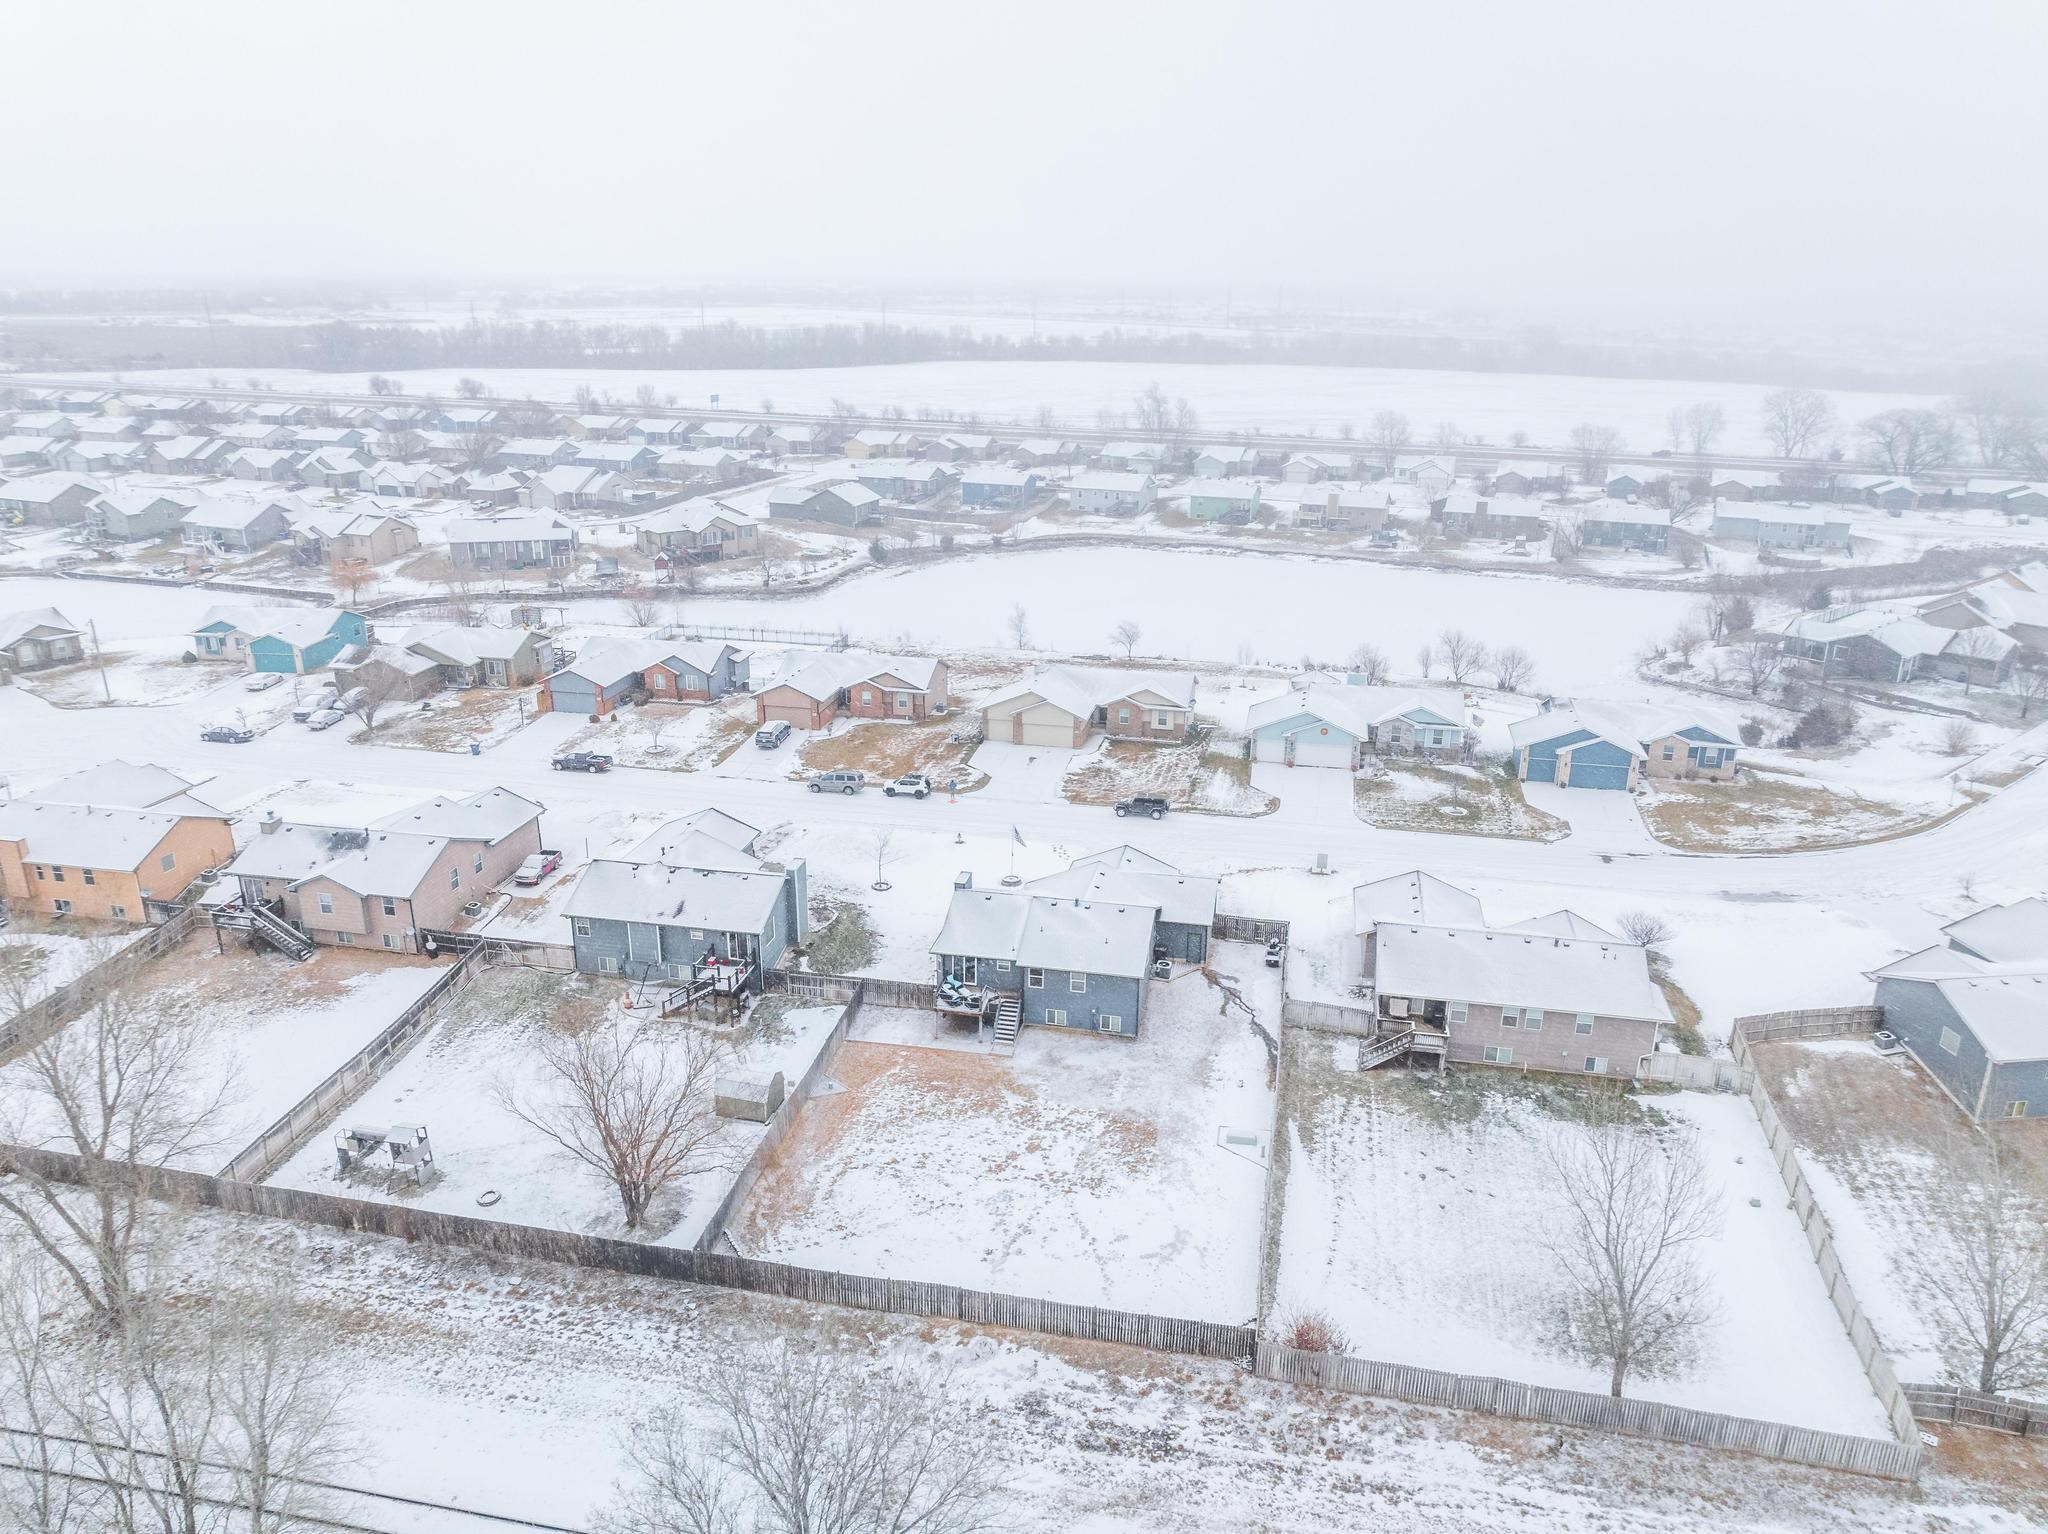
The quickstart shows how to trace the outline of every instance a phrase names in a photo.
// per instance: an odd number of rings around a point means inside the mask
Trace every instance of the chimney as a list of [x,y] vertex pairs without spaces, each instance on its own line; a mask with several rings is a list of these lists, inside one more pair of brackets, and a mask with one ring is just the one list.
[[283,823],[281,817],[275,809],[270,809],[265,811],[259,820],[259,833],[266,835],[275,833]]
[[962,871],[956,875],[954,886],[955,890],[973,890],[973,877],[971,871]]

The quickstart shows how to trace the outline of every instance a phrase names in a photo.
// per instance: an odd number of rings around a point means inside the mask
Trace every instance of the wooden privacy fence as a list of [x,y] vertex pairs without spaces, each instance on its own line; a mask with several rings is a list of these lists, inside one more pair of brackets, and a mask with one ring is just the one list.
[[1945,1386],[1909,1384],[1902,1387],[1918,1421],[1982,1427],[2026,1437],[2048,1437],[2048,1404]]
[[259,1182],[298,1149],[308,1135],[397,1062],[421,1032],[438,1016],[440,1004],[465,986],[473,973],[481,950],[473,948],[456,960],[389,1025],[290,1108],[230,1160],[219,1176],[239,1182]]
[[1284,1026],[1361,1037],[1371,1037],[1376,1031],[1376,1015],[1368,1009],[1324,1002],[1313,1002],[1288,999],[1283,1004],[1282,1017]]
[[84,972],[0,1025],[0,1062],[35,1045],[93,1006],[118,984],[189,936],[198,921],[198,907],[186,907],[119,949],[103,963]]
[[1748,1091],[1753,1074],[1749,1068],[1733,1061],[1681,1054],[1657,1053],[1645,1057],[1639,1065],[1638,1074],[1641,1079],[1671,1083],[1690,1089],[1730,1092]]
[[1832,1305],[1845,1328],[1872,1389],[1885,1410],[1895,1435],[1903,1445],[1917,1444],[1914,1410],[1872,1326],[1857,1300],[1832,1241],[1830,1228],[1795,1154],[1793,1137],[1784,1125],[1750,1053],[1752,1042],[1866,1036],[1883,1023],[1881,1007],[1847,1007],[1755,1015],[1735,1018],[1730,1039],[1737,1062],[1751,1074],[1747,1092]]
[[1219,940],[1252,942],[1264,944],[1276,938],[1286,944],[1290,935],[1290,924],[1285,920],[1244,916],[1218,912],[1212,920],[1212,935]]
[[1342,1390],[1448,1408],[1741,1452],[1818,1467],[1904,1480],[1917,1478],[1919,1459],[1918,1439],[1909,1443],[1835,1433],[1639,1400],[1365,1360],[1337,1354],[1300,1352],[1261,1338],[1257,1345],[1256,1373],[1292,1384]]

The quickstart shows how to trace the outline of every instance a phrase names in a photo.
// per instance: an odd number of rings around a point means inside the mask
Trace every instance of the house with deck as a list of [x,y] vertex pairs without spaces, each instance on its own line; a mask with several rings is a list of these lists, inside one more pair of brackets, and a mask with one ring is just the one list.
[[2036,896],[1979,911],[1943,927],[1944,943],[1904,957],[1871,973],[1876,1002],[1884,1011],[1884,1028],[1893,1034],[1968,1116],[1977,1122],[2048,1117],[2048,899]]
[[1194,521],[1244,523],[1256,516],[1262,503],[1263,487],[1259,481],[1246,478],[1196,478],[1188,481],[1179,492],[1185,497],[1188,516]]
[[878,428],[861,430],[845,440],[842,448],[846,457],[857,460],[864,460],[872,457],[891,458],[907,458],[916,455],[920,448],[919,439],[907,432]]
[[565,569],[574,564],[578,542],[576,530],[557,516],[542,514],[453,519],[445,525],[451,565],[458,570],[482,571],[536,568]]
[[1075,512],[1098,515],[1127,516],[1142,514],[1151,508],[1157,497],[1157,484],[1150,473],[1097,470],[1076,475],[1066,483],[1065,490],[1070,505]]
[[1659,553],[1666,552],[1673,522],[1668,508],[1630,501],[1603,500],[1585,509],[1579,517],[1580,536],[1585,546],[1620,548]]
[[106,492],[106,486],[90,478],[70,472],[48,472],[0,481],[0,517],[20,524],[61,526],[76,525],[87,521],[91,505]]
[[1843,677],[1897,684],[1923,679],[1949,680],[1972,685],[1999,686],[2009,679],[2019,659],[2020,640],[1986,621],[1962,627],[1945,610],[1960,607],[1964,617],[1978,616],[1968,602],[1946,597],[1931,604],[1901,602],[1838,606],[1791,620],[1784,629],[1783,646],[1789,653],[1818,662],[1823,678]]
[[420,541],[417,526],[407,514],[377,506],[374,502],[337,510],[320,510],[302,516],[291,530],[294,541],[311,558],[325,564],[381,564],[418,548]]
[[1849,514],[1835,507],[1792,503],[1739,501],[1716,503],[1710,535],[1717,539],[1753,544],[1760,549],[1846,549],[1850,544],[1852,524]]
[[1523,460],[1505,462],[1497,466],[1489,478],[1489,490],[1492,495],[1522,497],[1551,493],[1562,493],[1570,484],[1570,475],[1565,466],[1551,462]]
[[201,497],[193,493],[151,489],[110,491],[94,500],[89,509],[86,523],[96,536],[111,542],[132,542],[162,538],[177,532],[184,516],[199,505]]
[[439,623],[410,626],[399,631],[393,642],[400,648],[430,661],[439,668],[441,685],[505,687],[525,686],[537,681],[552,668],[555,657],[554,643],[539,629]]
[[1533,543],[1550,537],[1551,518],[1540,503],[1522,497],[1494,494],[1484,497],[1462,490],[1452,490],[1430,502],[1430,520],[1433,528],[1449,539]]
[[623,507],[631,501],[631,487],[617,472],[578,463],[555,466],[535,473],[527,480],[523,493],[526,504],[538,511]]
[[859,466],[855,473],[858,483],[882,498],[902,504],[920,504],[937,496],[953,485],[953,476],[944,465],[924,460],[870,459]]
[[292,501],[258,496],[205,496],[179,520],[181,539],[187,546],[245,553],[289,537],[292,532]]
[[964,471],[959,482],[961,504],[965,507],[979,509],[1014,509],[1033,502],[1040,493],[1040,476],[1030,469],[1013,469],[992,465],[977,465]]
[[1239,445],[1213,445],[1202,448],[1192,460],[1192,472],[1197,477],[1211,479],[1226,479],[1256,473],[1257,457],[1253,448]]
[[234,855],[233,835],[226,814],[185,795],[145,807],[95,802],[67,802],[69,794],[60,788],[61,799],[29,796],[0,803],[0,894],[45,920],[71,917],[140,924],[148,919],[145,902],[174,900],[203,872],[217,867]]
[[1298,528],[1322,531],[1355,532],[1376,532],[1385,526],[1391,510],[1390,497],[1385,490],[1326,481],[1290,486],[1292,505],[1290,523]]
[[752,557],[761,549],[759,520],[714,500],[687,501],[648,515],[636,523],[635,538],[640,551],[698,563]]

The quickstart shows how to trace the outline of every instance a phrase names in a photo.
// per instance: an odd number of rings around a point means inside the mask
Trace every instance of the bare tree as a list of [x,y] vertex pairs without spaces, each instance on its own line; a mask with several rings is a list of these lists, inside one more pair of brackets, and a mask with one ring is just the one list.
[[1449,628],[1440,633],[1436,641],[1436,646],[1453,681],[1462,684],[1488,664],[1489,653],[1485,644],[1457,628]]
[[2020,1160],[2005,1150],[1995,1133],[1948,1155],[1941,1214],[1947,1239],[1919,1247],[1930,1283],[1926,1286],[1952,1329],[1943,1352],[1952,1376],[1985,1393],[2008,1393],[2048,1385],[2048,1202],[2038,1178],[2029,1179]]
[[783,1531],[787,1534],[983,1534],[1001,1527],[997,1508],[1012,1478],[1000,1455],[994,1454],[965,1392],[947,1370],[915,1363],[872,1365],[774,1346],[714,1361],[692,1379],[691,1400],[660,1407],[634,1427],[626,1439],[627,1474],[617,1485],[606,1523],[617,1534],[738,1534],[742,1531]]
[[84,1534],[103,1525],[94,1491],[70,1474],[72,1460],[55,1439],[70,1426],[60,1404],[68,1384],[59,1354],[57,1321],[71,1296],[53,1261],[18,1231],[0,1230],[0,1400],[6,1408],[0,1419],[0,1454],[19,1469],[0,1477],[0,1519],[23,1534]]
[[1611,426],[1583,423],[1572,428],[1568,439],[1575,465],[1582,483],[1604,484],[1612,459],[1625,446],[1620,432]]
[[2035,706],[2048,700],[2048,665],[2027,664],[2018,668],[2013,675],[2012,690],[2019,704],[2019,717],[2023,721],[2029,718]]
[[1519,693],[1532,679],[1534,672],[1533,658],[1519,645],[1501,645],[1492,651],[1490,664],[1496,688],[1509,693]]
[[1551,525],[1551,550],[1553,559],[1561,563],[1576,560],[1582,555],[1584,547],[1584,533],[1582,520],[1574,516],[1564,515],[1556,518]]
[[1377,647],[1369,643],[1361,643],[1353,652],[1350,660],[1351,668],[1369,685],[1382,685],[1390,679],[1391,669],[1388,659]]
[[1430,677],[1432,669],[1437,660],[1437,653],[1434,644],[1425,640],[1419,647],[1415,657],[1420,675],[1425,681]]
[[1637,909],[1625,913],[1617,919],[1617,925],[1624,936],[1631,942],[1648,949],[1656,949],[1673,937],[1674,932],[1669,921],[1660,914],[1652,911]]
[[657,622],[660,611],[658,593],[646,586],[636,584],[624,593],[625,606],[629,622],[642,628],[651,626]]
[[1681,434],[1679,440],[1674,440],[1674,447],[1682,447],[1695,456],[1707,456],[1726,428],[1726,413],[1718,403],[1705,401],[1692,404],[1674,412]]
[[641,1229],[655,1201],[712,1160],[720,1123],[713,1109],[713,1081],[725,1054],[716,1042],[692,1029],[665,1030],[650,1022],[612,1021],[570,1034],[549,1033],[537,1049],[545,1091],[525,1094],[502,1082],[496,1092],[500,1104],[575,1160],[609,1180],[620,1198],[626,1228]]
[[1827,396],[1809,388],[1787,387],[1771,391],[1764,396],[1761,407],[1763,430],[1778,456],[1788,458],[1806,457],[1816,452],[1833,428],[1835,421],[1833,405]]
[[1957,440],[1955,420],[1930,409],[1900,408],[1874,414],[1859,424],[1859,437],[1866,452],[1883,462],[1892,473],[1908,475],[1945,467],[1955,461]]
[[166,1227],[166,1211],[144,1197],[137,1169],[183,1163],[219,1151],[222,1112],[236,1089],[232,1074],[211,1066],[209,1029],[188,1014],[139,1007],[118,987],[101,998],[87,1014],[34,1045],[14,1063],[15,1089],[0,1100],[0,1145],[55,1151],[78,1159],[76,1186],[55,1179],[25,1158],[10,1158],[0,1149],[0,1207],[56,1266],[95,1317],[116,1324],[134,1312],[146,1249]]
[[346,695],[351,698],[347,710],[360,719],[367,733],[374,733],[379,715],[387,705],[405,696],[402,678],[389,666],[380,666],[349,689]]
[[1974,727],[1968,720],[1958,719],[1947,722],[1941,734],[1941,748],[1944,754],[1950,756],[1966,756],[1976,749],[1978,742]]
[[1435,425],[1433,433],[1433,444],[1440,448],[1450,448],[1459,445],[1462,439],[1460,430],[1454,422],[1441,421]]
[[482,397],[486,391],[484,382],[472,377],[463,377],[458,380],[457,392],[460,397],[473,400]]
[[1735,592],[1713,606],[1719,625],[1719,634],[1736,635],[1747,634],[1754,629],[1756,618],[1754,604],[1748,596]]
[[870,844],[874,858],[875,870],[874,888],[880,890],[889,887],[884,875],[885,868],[898,857],[894,842],[894,830],[887,826],[879,826],[871,833]]
[[1672,652],[1689,664],[1700,646],[1706,642],[1706,635],[1697,627],[1688,623],[1679,626],[1673,633],[1669,642]]
[[1112,644],[1122,651],[1126,659],[1132,658],[1135,646],[1141,637],[1141,629],[1135,621],[1126,619],[1118,623],[1112,631],[1110,637]]
[[1021,603],[1013,606],[1006,623],[1006,631],[1014,648],[1020,650],[1030,649],[1030,635],[1028,614],[1026,609]]
[[1757,636],[1736,648],[1735,671],[1751,697],[1760,696],[1786,665],[1787,656],[1778,640],[1770,636]]
[[444,599],[452,621],[462,624],[474,623],[480,606],[476,598],[474,572],[467,567],[451,565],[443,587]]
[[1979,672],[1982,664],[1989,662],[1995,678],[1996,663],[2008,647],[2005,637],[1988,625],[1960,631],[1953,643],[1952,653],[1962,661],[1961,676],[1967,697],[1980,678]]
[[1587,1125],[1560,1125],[1545,1143],[1546,1159],[1559,1202],[1546,1239],[1563,1283],[1563,1318],[1568,1339],[1584,1357],[1608,1369],[1610,1394],[1619,1398],[1631,1373],[1668,1374],[1694,1358],[1716,1313],[1694,1249],[1719,1231],[1719,1213],[1692,1133],[1673,1129],[1657,1133],[1621,1120],[1618,1095],[1595,1091],[1587,1096]]
[[1400,449],[1411,440],[1411,427],[1408,418],[1400,412],[1382,409],[1372,417],[1366,435],[1366,441],[1375,448],[1383,468],[1391,470]]
[[1949,413],[1967,425],[1979,465],[1986,468],[2022,468],[2029,446],[2041,438],[2046,412],[2039,401],[2001,386],[1980,384],[1965,391],[1949,403]]

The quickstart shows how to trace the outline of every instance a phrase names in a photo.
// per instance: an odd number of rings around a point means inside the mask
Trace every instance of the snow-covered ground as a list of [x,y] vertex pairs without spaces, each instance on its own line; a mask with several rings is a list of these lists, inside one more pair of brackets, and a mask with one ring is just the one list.
[[[1194,1319],[1239,1323],[1254,1312],[1265,1140],[1273,1113],[1265,1050],[1249,1023],[1201,973],[1191,970],[1152,986],[1137,1040],[1106,1039],[1049,1029],[1025,1029],[1014,1056],[876,1042],[849,1042],[835,1071],[845,1091],[814,1100],[777,1152],[731,1229],[742,1253],[839,1271],[916,1279]],[[1244,994],[1269,1029],[1277,1027],[1278,985],[1254,946],[1219,943],[1212,965]],[[1225,1143],[1233,1131],[1257,1143],[1241,1147]]]
[[[1521,1096],[1522,1080],[1454,1067],[1465,1079],[1427,1085],[1406,1074],[1345,1073],[1342,1056],[1356,1061],[1356,1040],[1306,1034],[1291,1039],[1300,1107],[1277,1131],[1291,1137],[1275,1297],[1278,1310],[1323,1309],[1344,1329],[1351,1351],[1362,1357],[1599,1392],[1607,1386],[1603,1370],[1572,1357],[1557,1336],[1555,1267],[1544,1241],[1558,1214],[1543,1168],[1545,1136],[1575,1129]],[[1634,1378],[1627,1393],[1702,1409],[1882,1437],[1887,1423],[1824,1291],[1750,1105],[1741,1096],[1683,1093],[1648,1100],[1654,1110],[1694,1124],[1721,1218],[1720,1232],[1696,1252],[1721,1313],[1700,1360],[1669,1378]]]

